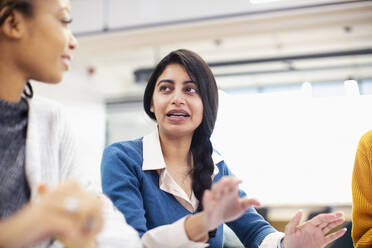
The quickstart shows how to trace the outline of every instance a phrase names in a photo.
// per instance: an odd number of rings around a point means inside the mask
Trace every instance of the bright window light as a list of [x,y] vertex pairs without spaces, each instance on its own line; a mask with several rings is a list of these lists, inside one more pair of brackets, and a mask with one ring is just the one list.
[[[351,200],[351,178],[358,141],[365,132],[371,129],[372,115],[366,115],[372,103],[372,95],[352,97],[345,96],[313,97],[304,97],[300,88],[297,95],[284,95],[262,94],[253,95],[241,94],[229,95],[219,91],[220,101],[217,120],[212,139],[213,146],[222,155],[232,172],[243,181],[240,187],[245,190],[249,197],[256,197],[263,205],[280,204],[349,204]],[[318,85],[314,83],[313,89]]]

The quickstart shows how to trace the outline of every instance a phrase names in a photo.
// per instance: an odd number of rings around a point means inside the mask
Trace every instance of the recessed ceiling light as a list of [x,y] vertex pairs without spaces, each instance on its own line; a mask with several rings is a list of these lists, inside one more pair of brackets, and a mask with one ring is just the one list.
[[250,0],[251,4],[261,4],[275,2],[282,1],[280,0]]

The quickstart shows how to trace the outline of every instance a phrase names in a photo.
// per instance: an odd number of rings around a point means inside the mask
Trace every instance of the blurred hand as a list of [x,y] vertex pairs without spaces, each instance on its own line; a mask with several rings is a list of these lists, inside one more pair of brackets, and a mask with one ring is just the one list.
[[257,200],[253,199],[243,198],[239,198],[238,186],[242,181],[230,176],[226,176],[220,179],[217,183],[213,184],[211,190],[205,190],[203,197],[203,205],[206,219],[205,222],[208,226],[208,230],[212,230],[222,223],[232,221],[240,217],[249,207],[254,206],[259,206],[260,204]]
[[8,241],[4,247],[21,247],[30,245],[49,238],[53,238],[58,239],[70,248],[82,248],[95,247],[96,236],[102,228],[103,223],[102,212],[103,203],[99,198],[86,192],[74,181],[69,181],[59,185],[53,189],[49,189],[44,186],[39,187],[39,199],[30,203],[18,213],[8,219],[6,224],[10,227],[15,227],[8,237]]
[[331,234],[327,233],[332,230],[332,229],[340,225],[344,222],[344,218],[343,213],[320,214],[308,221],[300,225],[299,225],[302,215],[302,211],[298,211],[294,217],[287,225],[285,229],[285,236],[282,242],[283,248],[322,248],[342,236],[346,232],[346,228],[343,228]]

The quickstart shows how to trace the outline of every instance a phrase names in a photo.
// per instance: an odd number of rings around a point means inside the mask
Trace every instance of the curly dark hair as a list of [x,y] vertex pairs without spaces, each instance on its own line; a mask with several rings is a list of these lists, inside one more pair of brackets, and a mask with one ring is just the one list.
[[[190,150],[193,156],[193,167],[190,172],[192,176],[192,187],[195,195],[199,202],[198,211],[203,210],[202,201],[202,197],[205,190],[211,188],[212,182],[212,176],[214,169],[214,164],[212,157],[213,148],[210,139],[216,122],[218,106],[218,91],[215,79],[212,72],[206,62],[197,54],[189,50],[181,49],[170,53],[160,61],[154,70],[147,84],[144,95],[144,109],[148,116],[154,120],[156,120],[154,113],[150,111],[154,89],[158,78],[169,64],[178,64],[184,67],[191,79],[197,84],[203,104],[203,116],[201,124],[198,126],[193,135]],[[214,237],[215,231],[209,233],[210,237]]]

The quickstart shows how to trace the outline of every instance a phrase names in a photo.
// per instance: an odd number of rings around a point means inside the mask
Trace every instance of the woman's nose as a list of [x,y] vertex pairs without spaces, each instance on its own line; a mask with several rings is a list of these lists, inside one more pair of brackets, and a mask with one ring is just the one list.
[[178,105],[185,104],[185,99],[183,94],[181,93],[183,92],[179,92],[175,91],[173,95],[172,104]]
[[70,39],[68,45],[69,49],[71,50],[75,50],[78,46],[78,42],[73,34],[71,32]]

